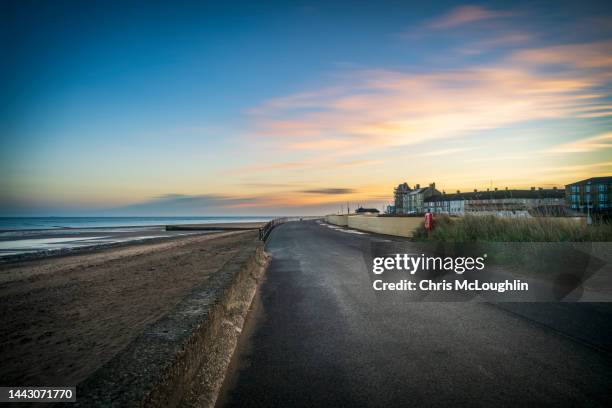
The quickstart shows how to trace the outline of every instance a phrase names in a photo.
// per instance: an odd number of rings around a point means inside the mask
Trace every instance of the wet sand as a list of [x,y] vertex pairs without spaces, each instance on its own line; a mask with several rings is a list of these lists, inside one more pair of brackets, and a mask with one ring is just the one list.
[[265,224],[258,222],[236,222],[232,223],[221,223],[174,225],[107,227],[71,228],[41,229],[0,231],[0,263],[30,260],[37,258],[47,258],[51,256],[62,256],[67,254],[87,252],[105,247],[123,245],[127,243],[152,242],[189,235],[200,234],[222,231],[232,231],[256,229]]
[[257,240],[257,231],[216,233],[178,238],[161,242],[142,243],[102,249],[87,253],[0,265],[0,377],[4,385],[75,385],[86,378],[128,344],[148,325],[157,320],[170,310],[195,286],[203,283],[250,240]]

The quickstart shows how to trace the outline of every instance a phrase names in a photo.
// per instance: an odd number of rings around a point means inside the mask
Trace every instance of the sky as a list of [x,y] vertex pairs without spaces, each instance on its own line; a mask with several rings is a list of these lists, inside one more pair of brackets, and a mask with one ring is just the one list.
[[1,1],[0,11],[0,216],[177,215],[302,215],[336,213],[348,203],[380,208],[393,200],[393,187],[403,182],[425,185],[435,181],[437,188],[448,192],[490,188],[558,187],[585,178],[612,174],[612,3],[587,1],[475,2],[346,1],[304,2],[111,2]]

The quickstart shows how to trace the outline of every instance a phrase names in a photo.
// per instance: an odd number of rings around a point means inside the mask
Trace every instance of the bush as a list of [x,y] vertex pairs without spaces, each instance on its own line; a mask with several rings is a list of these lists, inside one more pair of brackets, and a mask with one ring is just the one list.
[[428,236],[423,224],[415,233],[414,238],[418,240],[432,240],[448,242],[579,242],[612,241],[612,223],[602,223],[589,226],[563,219],[542,217],[532,218],[505,218],[493,216],[472,216],[468,215],[460,218],[454,218],[444,215],[436,215],[434,221],[434,228]]

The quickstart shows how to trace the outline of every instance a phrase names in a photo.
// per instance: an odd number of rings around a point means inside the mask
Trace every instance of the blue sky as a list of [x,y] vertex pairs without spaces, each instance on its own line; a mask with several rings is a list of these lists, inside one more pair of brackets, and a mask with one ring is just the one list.
[[612,173],[610,149],[612,7],[605,2],[533,2],[354,2],[177,3],[161,2],[2,2],[2,103],[0,108],[1,180],[0,215],[93,215],[306,214],[334,211],[345,201],[379,206],[391,199],[392,186],[402,182],[427,184],[432,181],[450,191],[495,185],[517,187],[562,185],[581,177]]

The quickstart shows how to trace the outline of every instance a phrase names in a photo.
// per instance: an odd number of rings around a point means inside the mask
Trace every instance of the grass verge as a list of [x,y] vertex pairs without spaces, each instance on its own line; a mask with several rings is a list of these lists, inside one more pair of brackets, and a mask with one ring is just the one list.
[[446,242],[599,242],[612,241],[612,223],[601,223],[589,226],[567,219],[541,217],[537,218],[504,218],[493,216],[472,216],[468,215],[460,218],[454,218],[444,215],[436,215],[434,222],[434,229],[428,234],[423,225],[414,233],[414,239],[421,241],[430,240]]

